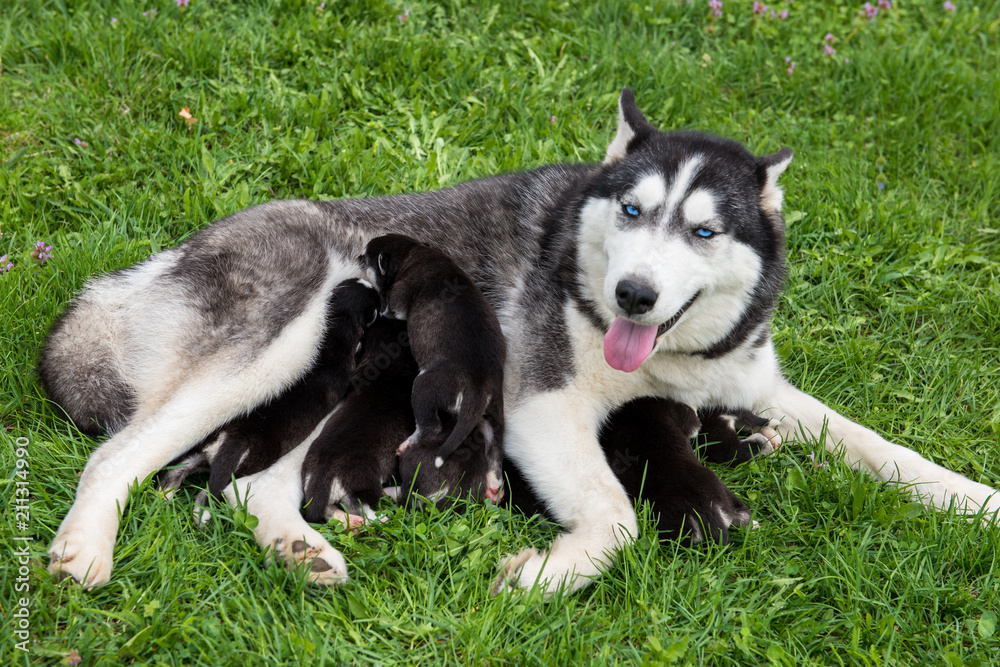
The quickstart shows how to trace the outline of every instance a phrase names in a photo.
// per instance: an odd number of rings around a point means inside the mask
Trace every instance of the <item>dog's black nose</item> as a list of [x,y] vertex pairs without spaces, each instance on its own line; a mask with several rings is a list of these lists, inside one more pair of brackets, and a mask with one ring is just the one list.
[[648,285],[628,280],[621,280],[616,287],[616,297],[618,305],[629,315],[644,314],[652,309],[658,297],[658,293]]

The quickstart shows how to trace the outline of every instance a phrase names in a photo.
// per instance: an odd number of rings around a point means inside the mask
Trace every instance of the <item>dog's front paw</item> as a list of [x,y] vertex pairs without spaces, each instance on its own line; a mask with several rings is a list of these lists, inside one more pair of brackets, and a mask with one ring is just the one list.
[[494,594],[504,590],[527,589],[538,588],[547,600],[558,591],[571,593],[584,587],[610,566],[623,541],[631,540],[637,532],[634,513],[610,525],[592,525],[561,535],[552,543],[547,551],[541,552],[528,548],[502,562],[500,572],[492,588]]
[[113,544],[96,541],[91,537],[75,531],[66,533],[60,532],[49,549],[50,562],[47,570],[60,579],[69,577],[86,588],[102,586],[109,582],[113,566]]
[[[496,596],[503,592],[511,591],[523,588],[522,579],[524,565],[531,559],[536,559],[540,557],[539,553],[533,548],[528,548],[515,555],[510,556],[501,562],[498,574],[491,589],[491,595]],[[534,578],[527,585],[534,583]]]
[[293,570],[304,568],[308,569],[308,580],[313,584],[331,586],[345,583],[348,579],[346,562],[343,555],[318,534],[314,537],[309,537],[310,542],[306,542],[305,535],[298,539],[280,538],[273,542],[273,551],[275,556],[283,561],[288,569]]

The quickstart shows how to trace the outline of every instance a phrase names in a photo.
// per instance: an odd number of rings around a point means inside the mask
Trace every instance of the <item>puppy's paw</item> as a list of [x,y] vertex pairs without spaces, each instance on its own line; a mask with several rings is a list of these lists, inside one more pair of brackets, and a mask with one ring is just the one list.
[[709,541],[725,544],[730,543],[730,528],[750,525],[752,521],[750,510],[712,471],[699,464],[693,464],[683,477],[690,483],[665,486],[647,497],[652,504],[658,530],[663,538],[680,540],[689,544],[698,544]]
[[364,526],[366,522],[365,516],[350,514],[339,508],[334,508],[328,507],[328,513],[327,520],[337,522],[341,524],[354,535],[357,535]]
[[737,497],[731,496],[731,502],[724,507],[711,506],[698,509],[692,508],[684,514],[682,521],[676,532],[692,544],[698,544],[709,541],[725,544],[730,542],[730,529],[734,527],[740,527],[751,525],[752,521],[750,510]]
[[85,588],[91,588],[106,585],[109,581],[113,566],[113,542],[109,544],[95,540],[85,534],[74,531],[64,533],[60,531],[49,550],[50,561],[48,571],[60,579],[71,578]]
[[705,459],[711,462],[733,465],[747,462],[759,456],[765,456],[774,452],[781,443],[780,436],[775,428],[777,422],[756,415],[749,411],[712,409],[699,412],[702,424],[698,439]]
[[770,419],[766,425],[762,427],[760,431],[756,435],[760,436],[766,439],[766,444],[761,447],[760,453],[765,456],[773,453],[782,446],[782,438],[776,427],[778,423],[777,420]]
[[203,490],[196,496],[194,503],[193,517],[195,521],[195,525],[200,529],[204,529],[212,519],[212,514],[209,508],[209,497],[207,491]]
[[405,440],[397,447],[396,452],[397,455],[401,455],[407,451],[418,441],[415,433]]

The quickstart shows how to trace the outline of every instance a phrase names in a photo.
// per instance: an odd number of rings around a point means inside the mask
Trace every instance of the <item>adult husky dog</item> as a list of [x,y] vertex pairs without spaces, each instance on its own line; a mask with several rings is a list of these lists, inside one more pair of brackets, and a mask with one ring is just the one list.
[[[618,548],[638,532],[633,506],[602,454],[597,430],[611,410],[639,396],[666,396],[693,406],[746,407],[776,419],[781,438],[827,430],[827,447],[842,445],[846,461],[883,479],[907,483],[929,504],[943,508],[953,501],[969,511],[1000,509],[994,489],[946,470],[850,421],[790,385],[782,376],[771,342],[768,321],[785,274],[782,196],[777,179],[793,158],[789,149],[758,158],[735,142],[697,133],[660,133],[645,120],[627,88],[619,99],[618,131],[599,165],[558,165],[470,182],[433,193],[328,202],[282,201],[260,205],[214,223],[180,246],[89,284],[52,329],[39,367],[51,398],[85,431],[114,433],[92,455],[80,479],[75,501],[52,543],[50,569],[92,587],[109,581],[120,506],[124,507],[130,485],[163,466],[223,424],[280,393],[310,369],[322,337],[326,305],[336,284],[360,271],[355,259],[374,236],[398,231],[445,250],[473,278],[497,312],[507,340],[505,451],[566,530],[544,554],[528,549],[504,561],[497,586],[577,589],[611,563]],[[303,443],[269,469],[229,486],[228,497],[249,495],[248,510],[258,517],[257,539],[286,562],[308,564],[314,581],[337,584],[348,576],[343,556],[300,517],[302,459],[322,424]]]

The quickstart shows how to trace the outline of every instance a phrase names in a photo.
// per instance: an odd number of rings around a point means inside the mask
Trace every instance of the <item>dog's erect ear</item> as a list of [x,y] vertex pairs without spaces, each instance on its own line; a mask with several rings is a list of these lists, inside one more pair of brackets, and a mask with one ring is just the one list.
[[792,160],[793,156],[792,150],[786,147],[772,155],[758,157],[756,161],[758,181],[761,191],[761,205],[765,211],[780,213],[783,199],[783,194],[777,183],[779,177],[785,170]]
[[633,93],[629,88],[624,88],[619,98],[618,128],[616,136],[608,146],[604,164],[610,164],[625,157],[628,147],[635,139],[644,137],[655,130],[644,117],[636,105]]

